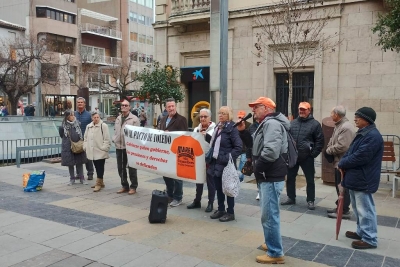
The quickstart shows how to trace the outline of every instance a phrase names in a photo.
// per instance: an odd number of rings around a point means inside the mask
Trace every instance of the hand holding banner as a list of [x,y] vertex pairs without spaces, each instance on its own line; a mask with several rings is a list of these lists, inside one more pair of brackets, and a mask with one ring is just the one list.
[[179,131],[169,132],[147,128],[127,125],[124,130],[125,139],[129,165],[131,167],[162,175],[168,177],[196,183],[204,183],[206,175],[205,173],[206,167],[204,156],[204,151],[208,150],[208,144],[201,133]]

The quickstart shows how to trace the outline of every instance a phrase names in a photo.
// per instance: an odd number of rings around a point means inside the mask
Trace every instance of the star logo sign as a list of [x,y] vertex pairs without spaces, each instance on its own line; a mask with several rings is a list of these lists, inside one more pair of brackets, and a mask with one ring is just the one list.
[[201,79],[204,79],[202,72],[202,69],[198,69],[200,70],[194,70],[196,71],[192,73],[193,75],[193,80],[197,80],[200,76]]

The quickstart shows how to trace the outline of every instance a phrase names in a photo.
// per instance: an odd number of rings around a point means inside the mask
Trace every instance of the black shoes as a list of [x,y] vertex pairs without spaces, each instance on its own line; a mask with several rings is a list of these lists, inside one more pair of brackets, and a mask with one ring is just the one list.
[[314,201],[309,201],[307,202],[308,206],[308,209],[311,210],[315,210],[315,208]]
[[235,216],[234,214],[226,213],[220,218],[219,217],[219,221],[222,222],[226,222],[230,221],[235,220]]
[[213,219],[218,219],[224,216],[226,212],[224,211],[218,211],[218,210],[214,212],[215,213],[211,215],[210,218]]
[[192,209],[201,208],[201,202],[192,201],[194,202],[192,203],[186,207],[188,208],[186,209]]
[[213,210],[213,203],[209,203],[206,209],[205,208],[205,212],[209,213],[210,212]]
[[296,201],[289,198],[285,201],[280,203],[282,204],[280,205],[292,205],[296,204]]

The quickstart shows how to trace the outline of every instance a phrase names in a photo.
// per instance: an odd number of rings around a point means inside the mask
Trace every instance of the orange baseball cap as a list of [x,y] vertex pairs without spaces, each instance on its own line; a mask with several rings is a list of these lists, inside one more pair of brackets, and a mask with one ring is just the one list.
[[311,105],[307,102],[301,102],[300,101],[299,106],[298,108],[305,109],[311,109]]
[[253,107],[259,104],[261,104],[268,107],[273,109],[277,107],[276,106],[275,102],[270,99],[271,98],[263,97],[259,97],[257,100],[251,103],[249,103],[249,107]]
[[241,117],[242,118],[246,116],[246,112],[241,110],[241,111],[238,112],[237,117]]

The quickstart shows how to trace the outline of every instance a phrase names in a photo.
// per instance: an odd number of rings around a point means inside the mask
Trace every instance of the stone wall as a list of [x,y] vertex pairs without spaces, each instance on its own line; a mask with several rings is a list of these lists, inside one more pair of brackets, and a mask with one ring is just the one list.
[[[370,106],[377,111],[377,126],[383,134],[391,134],[400,135],[400,85],[400,54],[392,52],[383,52],[380,47],[376,45],[378,36],[373,34],[371,30],[377,19],[377,14],[383,10],[383,4],[379,1],[356,1],[344,4],[337,17],[326,27],[326,31],[338,31],[341,35],[341,43],[334,52],[324,53],[323,57],[310,60],[301,71],[314,71],[314,116],[320,121],[325,117],[329,117],[331,109],[336,105],[341,104],[347,108],[349,120],[353,120],[354,111],[363,106]],[[253,16],[235,14],[229,19],[228,46],[228,105],[232,106],[235,113],[239,110],[245,110],[250,111],[247,104],[260,96],[267,96],[275,99],[276,92],[275,73],[285,71],[270,60],[257,67],[254,46],[256,39],[255,35],[259,29],[255,25]],[[155,25],[155,59],[164,64],[168,63],[178,67],[203,66],[208,62],[210,37],[209,29],[202,24],[194,24],[185,27],[171,26],[166,27],[161,23]],[[187,114],[187,103],[179,104],[179,113]]]

